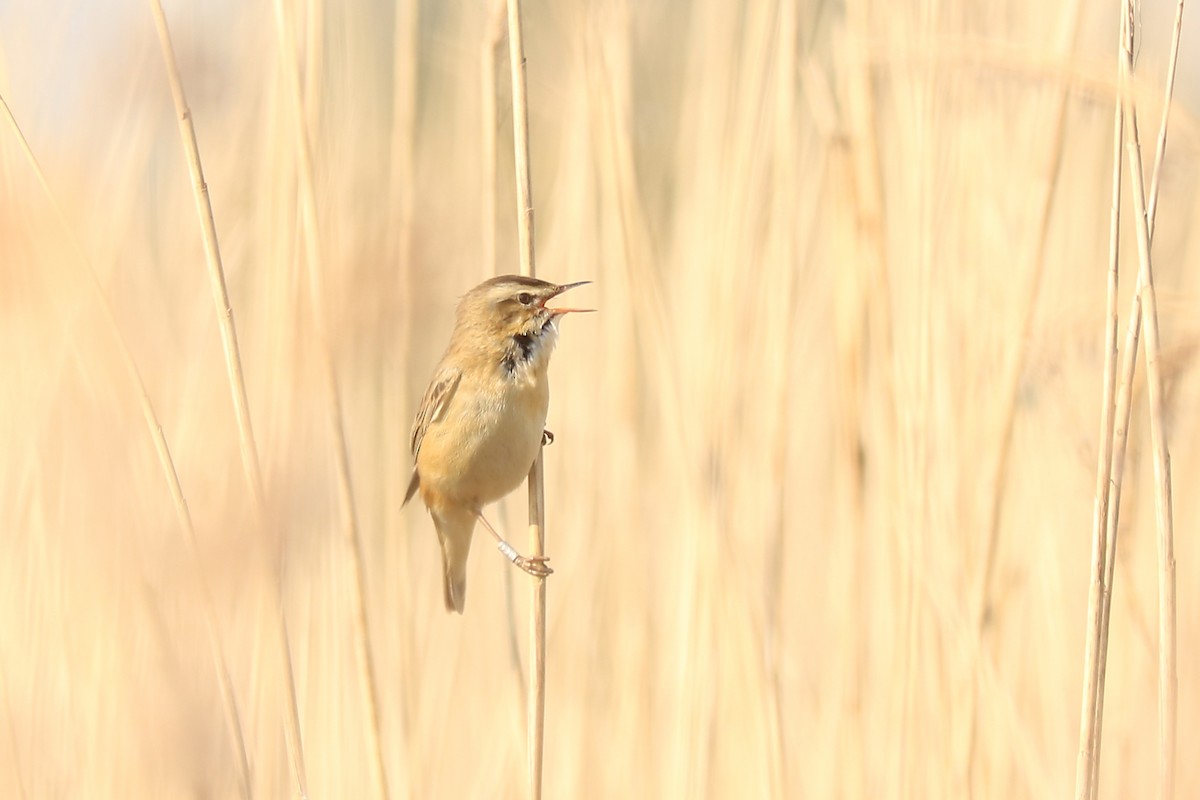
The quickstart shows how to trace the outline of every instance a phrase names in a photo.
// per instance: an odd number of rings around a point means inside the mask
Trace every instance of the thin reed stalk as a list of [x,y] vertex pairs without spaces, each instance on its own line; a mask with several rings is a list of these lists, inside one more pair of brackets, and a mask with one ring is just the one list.
[[[1095,655],[1086,662],[1089,672],[1085,674],[1085,712],[1093,715],[1090,730],[1085,718],[1081,723],[1081,740],[1080,767],[1087,753],[1089,776],[1077,775],[1077,798],[1093,800],[1098,796],[1109,625],[1122,485],[1131,409],[1132,387],[1136,365],[1142,310],[1143,274],[1139,272],[1131,303],[1121,367],[1121,378],[1117,393],[1110,464],[1106,467],[1105,484],[1108,495],[1101,559],[1103,566],[1100,615],[1093,628],[1089,598],[1088,649],[1092,647],[1091,635],[1099,636]],[[1147,250],[1153,240],[1160,183],[1179,48],[1184,3],[1180,0],[1176,10],[1150,193],[1145,200],[1144,220],[1148,237]],[[1125,28],[1132,23],[1122,0],[1122,20],[1119,56],[1120,87],[1116,109],[1117,116],[1123,116],[1123,102],[1133,103],[1132,76],[1125,63],[1128,37],[1134,32]],[[1120,142],[1114,144],[1117,159],[1120,153]],[[1087,683],[1093,683],[1090,695],[1086,688]],[[1086,795],[1081,788],[1081,783],[1088,789]]]
[[[396,293],[400,308],[386,329],[401,368],[384,371],[381,380],[394,388],[383,396],[395,398],[399,405],[383,412],[391,419],[410,420],[408,367],[411,360],[414,300],[411,288],[415,169],[414,153],[417,127],[418,55],[420,4],[417,0],[396,0],[393,32],[392,103],[389,188],[389,230],[395,232],[389,246],[397,272]],[[402,739],[392,746],[403,756],[391,779],[400,797],[413,797],[420,783],[419,771],[421,764],[413,734],[417,704],[417,648],[413,639],[413,598],[407,581],[401,581],[402,607],[395,610],[403,622],[397,636],[401,678],[398,682],[399,708],[398,736]],[[398,514],[400,505],[389,490],[383,493],[385,529],[398,538],[396,571],[405,577],[412,574],[404,520]],[[401,483],[395,488],[402,493],[405,485]],[[383,457],[394,458],[394,453],[388,452]]]
[[297,51],[294,35],[281,0],[275,0],[274,11],[286,85],[290,99],[295,152],[297,160],[309,304],[319,350],[328,405],[338,490],[342,539],[349,555],[355,653],[366,721],[364,726],[370,758],[371,776],[377,798],[388,798],[388,788],[381,741],[377,689],[364,583],[366,557],[358,522],[349,462],[349,455],[341,399],[333,357],[322,272],[322,258],[311,150],[297,65]]
[[499,49],[503,40],[505,20],[505,0],[486,0],[487,18],[480,46],[481,130],[481,230],[483,271],[486,276],[496,272],[496,210],[497,134],[498,122],[496,92],[496,65]]
[[1109,478],[1113,452],[1113,415],[1117,358],[1120,206],[1123,147],[1123,117],[1120,101],[1114,106],[1112,181],[1108,273],[1105,326],[1105,357],[1095,499],[1087,629],[1088,638],[1085,647],[1085,669],[1075,795],[1078,800],[1093,798],[1099,740],[1097,705],[1101,653],[1102,627],[1106,627],[1103,592],[1108,561],[1116,557],[1106,536],[1111,484]]
[[155,19],[169,83],[177,114],[185,156],[192,181],[193,194],[200,224],[213,299],[218,311],[218,321],[239,435],[239,444],[245,475],[258,511],[265,509],[265,495],[256,443],[246,390],[234,317],[228,293],[211,204],[205,180],[190,110],[187,104],[168,27],[160,0],[149,0]]
[[[504,41],[507,20],[505,0],[485,0],[486,18],[480,45],[480,83],[481,95],[480,160],[481,258],[483,277],[498,273],[496,246],[497,221],[496,216],[498,190],[497,181],[498,148],[497,133],[499,123],[497,99],[496,67],[500,48]],[[503,576],[507,641],[509,648],[509,661],[516,685],[521,688],[526,682],[521,661],[519,635],[517,630],[513,571],[505,570]],[[526,720],[519,716],[515,722],[523,728]]]
[[[203,239],[211,289],[218,314],[218,321],[239,436],[239,444],[245,476],[250,488],[257,521],[261,530],[268,530],[265,493],[250,413],[233,314],[228,295],[212,209],[204,176],[194,127],[184,92],[166,19],[160,0],[150,0],[179,125]],[[287,695],[285,705],[285,733],[292,762],[294,778],[301,796],[307,798],[307,779],[299,714],[282,593],[281,564],[276,564],[275,576],[280,655],[283,661],[284,683]],[[277,536],[280,553],[283,538]]]
[[[834,297],[840,318],[835,329],[839,407],[835,416],[838,441],[835,459],[836,510],[848,553],[841,561],[850,571],[843,583],[847,623],[840,649],[836,695],[843,712],[829,769],[835,771],[837,792],[860,796],[872,782],[865,764],[867,729],[859,709],[861,688],[868,673],[866,637],[869,595],[860,576],[861,565],[867,563],[869,543],[865,501],[869,495],[860,455],[867,446],[865,424],[869,406],[864,388],[870,376],[867,364],[881,363],[876,399],[888,420],[888,436],[878,443],[882,452],[897,451],[903,413],[893,287],[898,264],[886,241],[887,217],[896,212],[885,203],[883,162],[891,134],[881,128],[880,92],[875,84],[875,62],[881,49],[871,47],[873,10],[867,0],[848,0],[844,98],[846,138],[830,129],[832,181],[845,175],[847,230],[836,238],[849,258],[844,269],[837,270]],[[808,84],[818,93],[817,69],[810,66]]]
[[[1124,93],[1123,101],[1129,136],[1126,147],[1130,165],[1141,280],[1140,293],[1144,319],[1147,379],[1156,490],[1156,513],[1158,533],[1159,575],[1159,636],[1158,649],[1159,727],[1159,795],[1166,800],[1174,797],[1174,777],[1177,719],[1177,693],[1175,571],[1170,465],[1165,429],[1157,304],[1154,285],[1142,163],[1134,97],[1129,93]],[[1126,85],[1133,68],[1135,10],[1132,1],[1126,4],[1126,41],[1122,61],[1122,86]]]
[[123,363],[137,393],[142,415],[170,493],[185,547],[196,576],[206,631],[212,652],[223,713],[238,766],[239,791],[244,799],[251,796],[249,763],[242,724],[225,653],[218,634],[215,607],[210,587],[202,569],[194,523],[166,438],[141,373],[118,323],[112,306],[81,243],[76,236],[33,151],[5,100],[0,95],[0,105],[25,157],[53,208],[59,223],[67,234],[78,257],[85,266],[105,320],[114,337]]
[[4,699],[6,725],[14,774],[20,800],[25,800],[29,796],[26,784],[25,771],[20,760],[17,743],[20,739],[13,716],[10,691],[4,669],[0,669],[0,694]]
[[[1106,523],[1106,537],[1109,553],[1105,566],[1102,595],[1103,601],[1099,673],[1096,689],[1096,754],[1092,764],[1093,778],[1092,800],[1098,791],[1098,770],[1102,740],[1100,736],[1103,718],[1106,663],[1116,540],[1119,522],[1119,498],[1123,480],[1131,408],[1132,388],[1136,366],[1141,320],[1141,280],[1139,276],[1133,295],[1122,360],[1121,379],[1116,405],[1113,455],[1109,478],[1111,496]],[[1152,244],[1155,225],[1155,204],[1158,189],[1157,182],[1165,140],[1161,138],[1147,213],[1148,227]],[[1180,28],[1176,27],[1176,43]],[[1166,128],[1165,116],[1161,128]]]
[[[781,676],[784,605],[783,593],[787,519],[784,483],[788,467],[788,412],[795,400],[791,369],[794,345],[787,328],[796,311],[795,291],[802,262],[798,256],[799,238],[793,228],[789,210],[795,207],[799,157],[795,123],[798,70],[797,36],[798,24],[798,2],[781,2],[775,27],[774,95],[774,137],[779,160],[779,177],[772,187],[770,219],[781,275],[777,301],[770,318],[778,327],[769,335],[778,343],[774,373],[785,377],[777,390],[773,416],[771,459],[772,474],[779,476],[781,485],[773,492],[769,522],[768,559],[772,564],[768,572],[762,648],[768,709],[766,716],[771,795],[777,797],[789,797],[787,768],[786,719],[782,698],[784,681]],[[821,205],[814,204],[801,241],[810,242]],[[816,180],[824,183],[825,169]]]
[[[1007,491],[1010,459],[1017,408],[1017,395],[1028,358],[1032,325],[1044,274],[1052,211],[1060,186],[1059,175],[1066,150],[1067,136],[1066,118],[1071,85],[1063,79],[1059,85],[1049,136],[1050,146],[1044,174],[1044,190],[1038,199],[1038,220],[1029,274],[1024,287],[1019,332],[1014,338],[1015,350],[1006,365],[1001,384],[1005,401],[1002,411],[1003,418],[996,457],[987,484],[994,487],[990,502],[988,535],[980,585],[980,594],[975,613],[979,630],[983,631],[991,603],[1003,508],[1003,499]],[[1080,0],[1075,0],[1069,12],[1071,30],[1064,49],[1064,57],[1069,58],[1076,48],[1082,17]]]
[[[520,0],[507,0],[510,64],[511,68],[518,235],[521,275],[536,276],[534,250],[534,215],[531,180],[529,123],[526,70],[523,42]],[[542,794],[545,694],[546,620],[546,586],[544,577],[533,576],[530,616],[530,667],[529,671],[527,744],[528,796],[533,800],[540,800]],[[542,454],[540,450],[528,476],[529,544],[530,556],[536,558],[544,555],[544,483]]]

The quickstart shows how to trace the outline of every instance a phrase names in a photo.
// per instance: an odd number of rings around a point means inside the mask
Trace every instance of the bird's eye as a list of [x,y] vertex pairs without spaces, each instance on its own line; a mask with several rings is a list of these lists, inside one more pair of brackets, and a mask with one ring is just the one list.
[[526,292],[523,292],[517,295],[517,300],[522,304],[527,306],[533,303],[533,298],[531,294]]

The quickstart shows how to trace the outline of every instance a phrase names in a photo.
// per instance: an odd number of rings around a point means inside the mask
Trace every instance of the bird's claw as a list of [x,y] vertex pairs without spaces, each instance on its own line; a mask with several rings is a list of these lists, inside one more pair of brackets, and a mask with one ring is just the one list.
[[544,430],[542,436],[542,446],[548,446],[553,444],[555,437],[553,433],[548,430]]
[[545,578],[554,572],[547,563],[548,557],[542,556],[524,557],[526,556],[518,556],[513,563],[521,569],[534,577]]

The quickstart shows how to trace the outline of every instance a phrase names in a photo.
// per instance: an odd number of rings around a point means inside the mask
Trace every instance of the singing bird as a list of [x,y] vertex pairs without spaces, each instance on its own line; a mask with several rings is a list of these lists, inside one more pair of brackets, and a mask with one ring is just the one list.
[[451,339],[417,412],[410,437],[415,464],[404,504],[418,492],[432,517],[442,548],[444,572],[444,600],[447,611],[464,612],[467,559],[477,519],[496,539],[501,550],[516,566],[537,577],[552,573],[544,557],[527,558],[517,553],[482,516],[482,506],[500,499],[519,486],[529,472],[541,446],[553,437],[544,429],[549,401],[548,364],[558,336],[558,323],[566,313],[592,310],[546,307],[549,300],[588,281],[559,285],[526,276],[504,275],[484,281],[461,298]]

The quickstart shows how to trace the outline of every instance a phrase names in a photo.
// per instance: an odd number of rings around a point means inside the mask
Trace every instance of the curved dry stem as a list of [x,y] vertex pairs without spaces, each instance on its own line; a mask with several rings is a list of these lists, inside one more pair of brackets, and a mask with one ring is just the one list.
[[250,770],[243,729],[226,657],[217,631],[215,605],[201,566],[194,524],[165,435],[140,371],[117,321],[111,304],[82,245],[78,240],[39,163],[6,101],[0,95],[0,106],[21,147],[22,152],[54,210],[59,223],[67,234],[78,257],[85,266],[105,320],[115,339],[120,356],[137,394],[143,418],[170,493],[185,547],[196,577],[201,595],[201,608],[213,658],[224,716],[238,765],[239,789],[243,797],[250,797]]
[[160,0],[150,0],[157,27],[169,84],[174,102],[200,224],[213,299],[218,311],[218,320],[239,436],[239,443],[246,479],[253,493],[255,503],[260,511],[265,507],[265,494],[246,390],[235,323],[229,298],[210,199],[202,168],[195,131],[184,92],[169,31]]
[[[268,531],[265,494],[257,447],[253,430],[233,313],[229,299],[211,205],[201,163],[195,131],[185,96],[167,23],[160,0],[150,0],[179,125],[203,239],[210,284],[218,314],[218,321],[239,436],[239,446],[246,479],[251,491],[255,514],[261,530]],[[301,796],[307,796],[307,781],[299,716],[282,595],[281,564],[277,563],[275,575],[280,655],[283,661],[284,683],[287,691],[285,730],[297,785]],[[282,552],[282,539],[276,535],[276,547]]]

